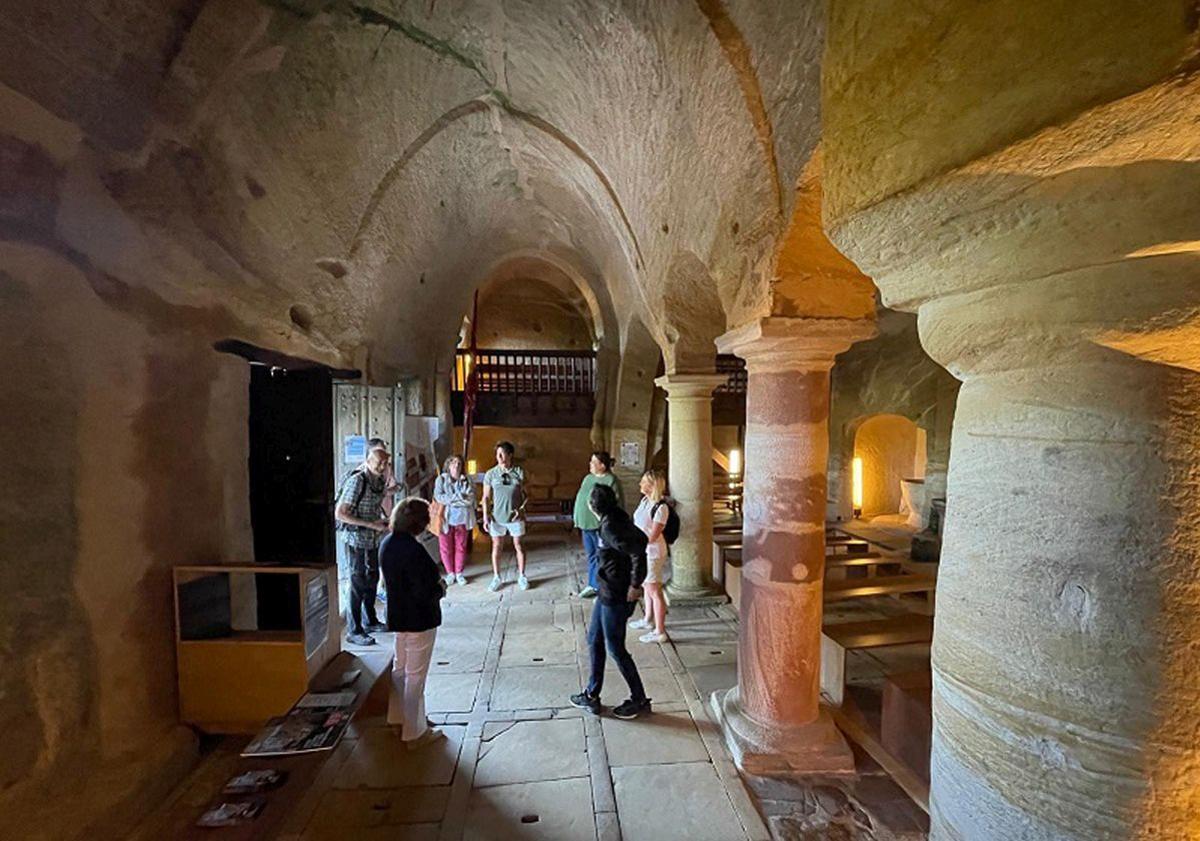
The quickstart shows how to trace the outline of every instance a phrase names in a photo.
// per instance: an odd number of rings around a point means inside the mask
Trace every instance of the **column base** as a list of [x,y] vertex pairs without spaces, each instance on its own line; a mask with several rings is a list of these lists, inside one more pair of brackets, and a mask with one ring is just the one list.
[[818,775],[851,775],[855,773],[855,761],[851,749],[826,708],[821,707],[818,718],[811,723],[787,729],[765,727],[752,720],[741,711],[738,701],[738,689],[714,691],[710,699],[710,706],[723,733],[726,744],[738,768],[748,774],[762,776],[809,774]]
[[713,607],[728,603],[729,599],[728,595],[716,588],[689,590],[674,589],[669,581],[665,588],[665,594],[669,607]]

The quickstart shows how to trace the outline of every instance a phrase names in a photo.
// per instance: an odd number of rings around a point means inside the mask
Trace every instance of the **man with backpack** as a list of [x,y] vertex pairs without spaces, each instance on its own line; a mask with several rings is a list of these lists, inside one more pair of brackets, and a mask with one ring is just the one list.
[[378,546],[388,527],[387,519],[383,515],[383,499],[387,489],[386,474],[390,456],[385,446],[380,442],[371,448],[364,463],[345,478],[336,503],[335,512],[340,542],[344,548],[346,565],[350,574],[347,642],[365,647],[376,643],[370,633],[386,630],[386,626],[379,622],[376,611],[377,590],[379,579]]

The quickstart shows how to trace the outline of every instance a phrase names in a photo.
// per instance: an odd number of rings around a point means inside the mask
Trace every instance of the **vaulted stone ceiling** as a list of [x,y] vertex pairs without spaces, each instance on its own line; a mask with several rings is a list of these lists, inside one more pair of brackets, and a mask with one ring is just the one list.
[[180,305],[227,309],[237,337],[360,365],[376,377],[418,372],[433,348],[449,353],[472,289],[513,254],[540,254],[565,264],[615,306],[620,324],[639,311],[673,363],[686,368],[725,326],[767,311],[776,251],[791,216],[798,179],[816,144],[819,127],[818,70],[823,21],[821,2],[543,2],[532,0],[359,0],[355,2],[212,0],[155,5],[49,2],[9,15],[1,35],[17,61],[0,62],[0,80],[78,127],[45,127],[43,133],[78,135],[53,163],[64,171],[57,188],[73,209],[59,217],[56,234],[103,272]]

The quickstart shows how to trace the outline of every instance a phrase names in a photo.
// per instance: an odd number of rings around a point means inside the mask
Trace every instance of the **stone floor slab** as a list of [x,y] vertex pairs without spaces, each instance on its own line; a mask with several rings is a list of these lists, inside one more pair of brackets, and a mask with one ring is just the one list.
[[722,664],[735,664],[737,653],[736,640],[726,643],[689,643],[675,642],[675,649],[684,665],[689,668]]
[[626,766],[709,761],[709,755],[688,711],[658,712],[628,721],[607,717],[601,720],[610,765],[614,768]]
[[504,667],[497,670],[490,703],[491,709],[510,710],[565,707],[569,704],[568,697],[580,690],[578,670],[575,666],[522,666],[518,667]]
[[[683,697],[674,675],[666,668],[638,669],[647,695],[654,703],[665,703],[681,701]],[[629,697],[629,689],[619,671],[606,669],[604,685],[601,694],[601,701],[603,705],[610,707],[617,705]]]
[[613,768],[613,776],[620,824],[624,841],[738,841],[746,836],[713,766],[709,762]]
[[537,631],[527,631],[513,632],[510,627],[504,634],[499,662],[500,666],[566,665],[576,663],[575,641],[574,635],[548,627]]
[[485,725],[474,781],[476,787],[562,779],[588,776],[589,770],[582,719],[577,718],[539,721],[521,721],[510,723],[490,723]]
[[[546,841],[596,841],[596,831],[589,780],[584,778],[505,785],[474,789],[469,800],[464,838],[474,841],[508,841],[512,839],[540,839]],[[627,835],[627,841],[635,841]]]
[[486,633],[469,628],[439,629],[430,666],[430,673],[449,672],[463,673],[481,671],[486,657],[486,638],[481,645],[480,636]]
[[453,777],[466,727],[445,725],[441,728],[447,737],[415,751],[409,750],[392,727],[371,727],[363,731],[354,750],[341,769],[333,786],[343,789],[364,788],[393,789],[408,786],[448,785]]
[[430,674],[427,679],[425,696],[427,713],[469,712],[473,710],[477,689],[482,675],[478,672],[456,673],[445,672]]
[[700,698],[706,702],[713,692],[731,688],[737,684],[737,670],[736,663],[719,664],[689,668],[687,672],[695,683]]
[[389,790],[371,789],[329,789],[324,795],[305,832],[320,837],[334,837],[339,831],[344,836],[362,828],[396,824],[409,824],[438,823],[444,818],[449,786],[421,786]]
[[301,841],[345,841],[349,838],[355,841],[438,841],[440,828],[437,823],[400,825],[390,824],[371,827],[357,828],[348,832],[346,828],[328,829],[308,831],[301,837]]

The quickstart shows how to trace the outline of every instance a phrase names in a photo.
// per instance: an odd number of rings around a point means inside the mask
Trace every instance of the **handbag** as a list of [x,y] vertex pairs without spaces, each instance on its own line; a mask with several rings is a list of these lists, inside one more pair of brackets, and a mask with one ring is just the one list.
[[446,505],[436,500],[429,502],[429,508],[430,520],[428,530],[436,535],[441,535],[446,511]]

